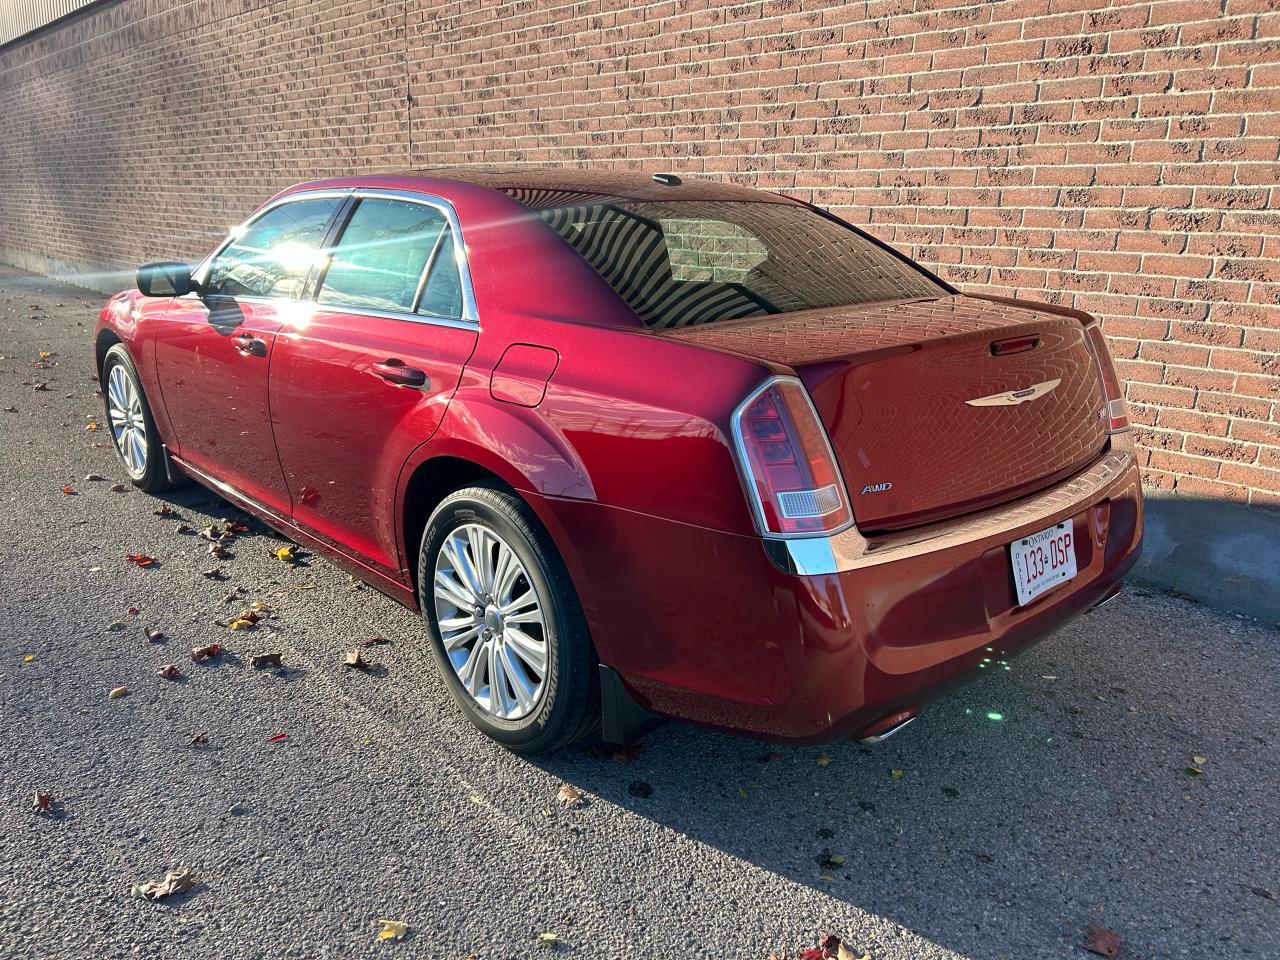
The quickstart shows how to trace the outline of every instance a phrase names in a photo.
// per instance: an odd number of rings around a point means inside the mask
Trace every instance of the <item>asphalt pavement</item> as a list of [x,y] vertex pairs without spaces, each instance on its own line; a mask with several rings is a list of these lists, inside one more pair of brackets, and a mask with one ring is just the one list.
[[[813,946],[827,930],[876,960],[939,958],[1082,958],[1089,923],[1113,930],[1130,958],[1280,958],[1280,629],[1137,587],[1012,662],[936,703],[905,733],[877,747],[780,748],[676,723],[653,732],[632,756],[576,749],[530,762],[487,742],[461,718],[436,676],[418,617],[315,557],[294,568],[273,556],[283,542],[253,522],[215,562],[195,530],[244,517],[215,495],[193,486],[160,501],[127,487],[109,446],[93,376],[89,336],[103,297],[0,268],[0,570],[0,956],[54,958],[420,957],[491,960],[550,956],[756,960]],[[181,865],[192,869],[195,888],[154,902],[131,897],[131,887]],[[234,631],[223,625],[255,600],[271,608],[259,625]],[[377,636],[389,641],[364,648],[368,672],[343,667],[343,652]],[[379,918],[406,922],[404,941],[378,941]],[[564,783],[585,790],[585,806],[569,810],[556,800]],[[285,669],[252,670],[249,656],[280,651]],[[190,648],[216,642],[227,652],[199,665]],[[31,812],[37,789],[52,796],[50,812]],[[172,661],[184,677],[166,681],[156,671]],[[125,560],[130,553],[158,559],[146,569]],[[200,575],[218,564],[227,580]]]

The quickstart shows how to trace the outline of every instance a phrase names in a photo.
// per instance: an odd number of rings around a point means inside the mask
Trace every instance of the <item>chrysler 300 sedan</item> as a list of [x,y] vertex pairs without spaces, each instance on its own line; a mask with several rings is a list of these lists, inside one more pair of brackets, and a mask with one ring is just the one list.
[[905,727],[932,696],[1114,595],[1140,550],[1143,506],[1123,393],[1096,320],[1076,310],[1000,297],[963,295],[909,259],[815,206],[769,192],[677,177],[520,170],[350,177],[296,185],[266,202],[199,264],[161,263],[139,269],[137,288],[110,298],[95,332],[96,357],[116,450],[134,485],[153,493],[191,477],[421,614],[433,660],[458,706],[485,734],[519,752],[550,750],[595,732],[616,743],[643,733],[656,717],[682,718],[778,741],[879,740]]

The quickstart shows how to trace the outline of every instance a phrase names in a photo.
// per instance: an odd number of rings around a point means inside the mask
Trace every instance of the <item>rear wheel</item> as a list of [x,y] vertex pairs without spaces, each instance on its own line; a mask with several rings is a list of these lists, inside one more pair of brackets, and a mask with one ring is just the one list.
[[485,734],[513,750],[529,754],[550,751],[585,736],[595,728],[599,717],[597,660],[575,592],[561,557],[527,504],[497,483],[473,485],[450,494],[434,511],[423,534],[419,565],[419,597],[438,667],[451,693],[469,719]]
[[115,450],[131,483],[146,492],[157,493],[174,486],[166,474],[163,450],[148,403],[126,348],[121,344],[115,344],[107,353],[103,363],[101,378],[106,415]]

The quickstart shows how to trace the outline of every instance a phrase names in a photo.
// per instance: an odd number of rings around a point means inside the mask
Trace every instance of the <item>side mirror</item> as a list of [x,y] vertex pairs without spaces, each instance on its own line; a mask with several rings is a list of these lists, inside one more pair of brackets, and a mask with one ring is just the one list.
[[191,292],[194,288],[190,268],[186,263],[170,262],[157,262],[139,267],[136,273],[136,285],[145,296],[166,297],[181,297]]

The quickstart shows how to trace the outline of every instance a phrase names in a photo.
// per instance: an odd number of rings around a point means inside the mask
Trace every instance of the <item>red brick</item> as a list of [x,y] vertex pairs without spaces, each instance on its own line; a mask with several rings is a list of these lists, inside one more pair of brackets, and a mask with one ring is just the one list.
[[[146,259],[202,256],[228,225],[286,183],[343,172],[474,164],[555,164],[629,170],[675,169],[808,197],[913,253],[965,286],[1084,308],[1100,318],[1126,378],[1142,445],[1161,456],[1145,470],[1146,483],[1194,495],[1280,502],[1276,463],[1280,445],[1280,15],[1273,0],[1162,0],[1113,5],[1102,0],[1007,0],[998,4],[910,3],[735,5],[652,2],[450,8],[415,0],[391,6],[360,0],[226,3],[196,15],[197,4],[125,0],[92,6],[65,24],[0,49],[0,97],[9,134],[0,139],[0,250],[102,269],[126,269]],[[1258,473],[1238,482],[1204,476],[1205,464],[1231,464],[1256,447]],[[185,107],[165,117],[163,138],[148,112],[169,101]]]

